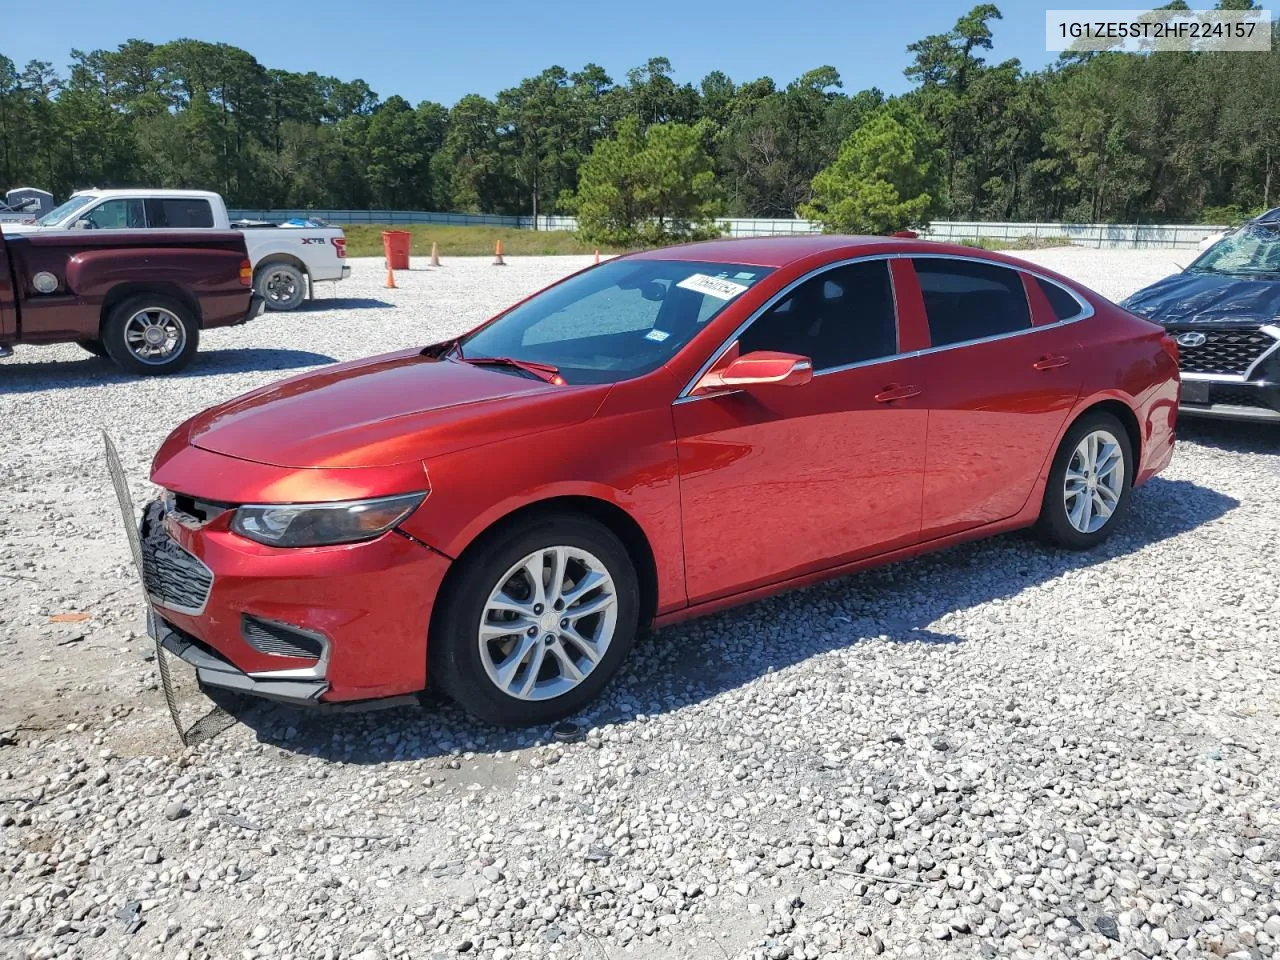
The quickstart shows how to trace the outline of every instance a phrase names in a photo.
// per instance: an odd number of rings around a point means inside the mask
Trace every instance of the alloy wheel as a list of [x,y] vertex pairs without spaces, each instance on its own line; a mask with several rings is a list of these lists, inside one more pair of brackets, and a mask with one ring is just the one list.
[[265,287],[268,298],[273,302],[290,302],[297,296],[297,281],[293,274],[282,271],[273,271],[268,274]]
[[582,548],[559,545],[536,550],[511,567],[492,590],[484,608],[477,636],[482,663],[491,682],[506,695],[521,700],[545,700],[561,696],[581,684],[606,654],[617,627],[618,600],[613,580],[603,561]]
[[1097,429],[1085,435],[1074,450],[1067,465],[1064,482],[1064,504],[1068,520],[1076,531],[1087,534],[1096,532],[1106,525],[1117,508],[1124,489],[1125,475],[1124,453],[1116,437],[1109,430]]
[[186,344],[187,338],[185,325],[176,314],[162,307],[152,307],[136,311],[126,322],[124,328],[124,341],[132,356],[142,363],[149,365],[165,364],[182,351]]

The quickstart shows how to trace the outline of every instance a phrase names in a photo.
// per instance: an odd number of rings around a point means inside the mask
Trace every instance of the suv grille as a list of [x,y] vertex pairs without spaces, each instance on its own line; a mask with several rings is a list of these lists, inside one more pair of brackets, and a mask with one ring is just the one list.
[[[1179,344],[1180,368],[1185,373],[1244,375],[1250,366],[1265,352],[1276,345],[1277,340],[1265,333],[1258,331],[1202,331],[1207,339],[1203,345],[1190,347]],[[1186,331],[1170,331],[1175,340],[1179,334]]]
[[158,605],[177,612],[195,615],[203,612],[213,581],[213,573],[202,561],[184,549],[165,533],[163,522],[163,505],[158,502],[150,505],[144,514],[141,527],[142,571],[146,592]]

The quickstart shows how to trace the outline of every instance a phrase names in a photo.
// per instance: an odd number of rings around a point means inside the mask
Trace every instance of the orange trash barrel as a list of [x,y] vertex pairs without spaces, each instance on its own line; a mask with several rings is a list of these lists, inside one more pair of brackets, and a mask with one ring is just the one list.
[[412,235],[409,231],[389,230],[382,233],[384,252],[388,265],[392,269],[408,270],[410,266],[410,251]]

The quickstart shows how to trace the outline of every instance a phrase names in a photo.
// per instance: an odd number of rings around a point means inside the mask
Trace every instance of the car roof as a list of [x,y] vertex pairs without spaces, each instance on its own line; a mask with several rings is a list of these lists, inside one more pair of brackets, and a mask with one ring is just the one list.
[[87,195],[93,196],[110,195],[116,195],[126,197],[184,198],[192,198],[213,199],[219,197],[215,192],[207,191],[180,189],[113,188],[87,188],[75,192],[72,196]]
[[876,236],[809,234],[780,237],[760,237],[712,240],[664,247],[632,254],[632,258],[643,259],[730,263],[778,268],[818,255],[826,255],[831,259],[877,254],[942,254],[978,258],[1026,269],[1032,265],[1014,261],[978,248],[918,239]]

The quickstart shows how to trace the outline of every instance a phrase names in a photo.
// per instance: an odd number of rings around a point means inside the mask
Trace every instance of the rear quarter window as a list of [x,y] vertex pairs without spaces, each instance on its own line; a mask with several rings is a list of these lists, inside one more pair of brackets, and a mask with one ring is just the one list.
[[1057,321],[1064,321],[1076,318],[1084,312],[1084,308],[1078,300],[1064,288],[1053,282],[1039,278],[1031,278],[1040,286],[1051,306]]

